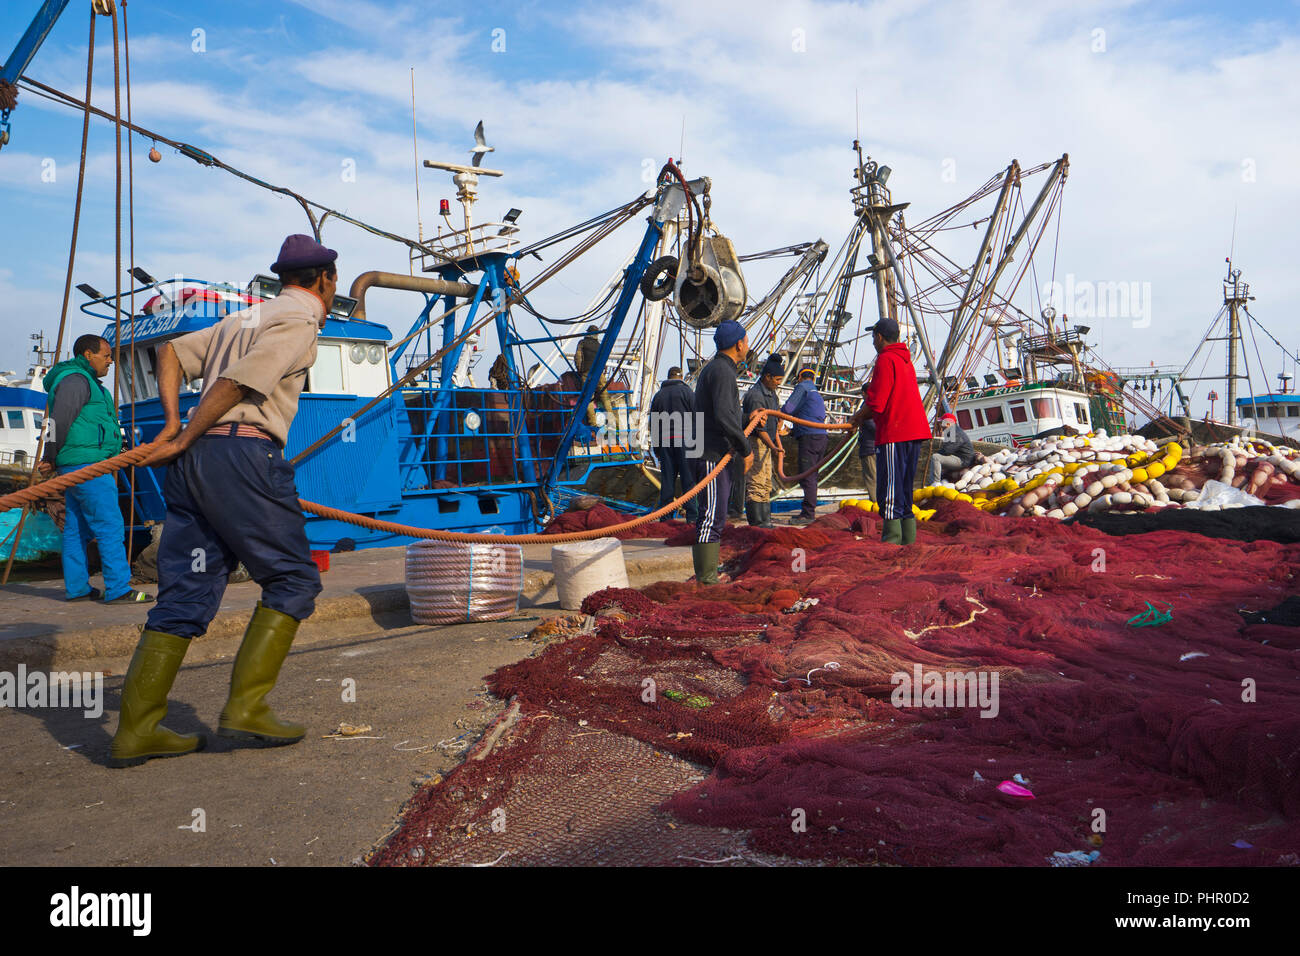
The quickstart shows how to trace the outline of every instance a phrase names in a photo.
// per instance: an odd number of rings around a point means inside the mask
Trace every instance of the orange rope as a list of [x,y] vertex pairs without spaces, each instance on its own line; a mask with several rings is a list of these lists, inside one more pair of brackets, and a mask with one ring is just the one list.
[[[699,483],[674,500],[656,510],[618,525],[559,535],[530,534],[526,535],[501,535],[437,531],[373,518],[299,499],[299,506],[308,513],[370,529],[416,538],[473,543],[553,543],[600,538],[656,521],[699,494],[730,462],[732,453],[727,453]],[[54,477],[35,485],[0,497],[0,510],[5,510],[59,494],[75,485],[138,463],[149,455],[158,443],[154,441],[70,473]],[[756,415],[745,430],[747,436],[770,415],[801,425],[837,431],[851,430],[853,426],[846,424],[831,424],[807,421],[773,410],[763,410]]]
[[[816,465],[794,476],[786,476],[783,472],[783,465],[785,448],[778,440],[778,452],[775,470],[778,477],[784,482],[790,484],[797,483],[820,469],[842,451],[845,445],[854,436],[850,435],[832,450],[823,455]],[[820,426],[829,429],[842,429],[849,426],[833,425],[831,426]]]
[[[699,494],[730,462],[732,453],[727,453],[706,476],[676,499],[651,512],[617,525],[564,534],[501,535],[437,531],[367,517],[300,499],[299,503],[304,511],[325,518],[336,520],[370,529],[416,538],[469,543],[512,543],[517,544],[556,543],[603,538],[659,520]],[[747,436],[770,415],[801,425],[829,430],[850,430],[853,426],[846,424],[831,424],[806,421],[775,410],[761,410],[744,430]]]
[[0,511],[29,505],[43,498],[54,497],[69,488],[100,476],[118,471],[126,467],[137,464],[151,452],[157,443],[153,442],[134,448],[105,460],[94,463],[76,471],[50,478],[33,485],[0,497]]

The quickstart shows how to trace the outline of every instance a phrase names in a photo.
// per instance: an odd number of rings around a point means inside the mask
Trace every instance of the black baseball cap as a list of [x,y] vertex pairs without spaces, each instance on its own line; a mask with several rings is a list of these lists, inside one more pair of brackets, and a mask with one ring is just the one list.
[[882,318],[870,328],[872,332],[877,332],[887,339],[895,340],[899,337],[900,331],[898,323],[894,320],[890,318]]

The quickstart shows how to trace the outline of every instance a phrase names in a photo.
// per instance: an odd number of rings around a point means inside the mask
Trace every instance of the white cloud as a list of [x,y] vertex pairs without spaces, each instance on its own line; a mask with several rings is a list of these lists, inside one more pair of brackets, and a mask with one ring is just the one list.
[[[1070,153],[1056,272],[1088,280],[1152,282],[1153,324],[1092,323],[1112,364],[1181,363],[1219,304],[1219,272],[1236,210],[1238,259],[1261,298],[1254,311],[1280,335],[1282,306],[1299,292],[1288,225],[1300,210],[1300,188],[1291,173],[1300,160],[1291,130],[1300,98],[1292,82],[1300,57],[1294,24],[1227,24],[1134,3],[872,3],[662,3],[526,9],[510,24],[511,50],[527,49],[533,34],[567,39],[561,63],[521,71],[514,53],[485,57],[489,24],[480,13],[430,20],[425,6],[302,0],[279,31],[299,37],[310,27],[303,10],[347,31],[320,50],[276,58],[219,30],[210,32],[209,72],[191,70],[185,31],[153,35],[144,16],[133,19],[136,119],[193,142],[238,167],[392,230],[414,234],[409,68],[416,68],[421,158],[463,159],[474,122],[482,118],[506,179],[482,184],[482,216],[519,205],[526,239],[539,238],[641,193],[642,160],[677,155],[684,117],[687,173],[713,177],[714,218],[744,252],[823,237],[836,249],[853,220],[848,198],[855,124],[868,151],[895,169],[890,185],[913,223],[964,197],[1015,157],[1026,167]],[[297,204],[189,163],[166,150],[162,166],[137,166],[145,230],[137,246],[155,274],[185,269],[231,279],[264,268],[283,234],[307,228]],[[639,223],[579,264],[537,301],[547,312],[577,309],[639,239]],[[340,249],[342,267],[405,269],[403,250],[335,222],[324,237]],[[453,194],[445,174],[420,170],[425,231],[436,229],[436,199]],[[16,156],[6,151],[0,170],[5,195],[46,196],[4,164]],[[959,262],[973,254],[976,230],[936,239]],[[750,267],[750,292],[760,295],[788,263]],[[389,293],[395,328],[406,326],[407,299]],[[91,173],[98,190],[112,179],[100,149]],[[1051,271],[1052,231],[1037,258],[1039,281]],[[77,89],[75,58],[65,56],[53,66]],[[28,142],[15,168],[29,169],[38,147]],[[341,181],[340,163],[356,160],[357,182]],[[1017,303],[1036,312],[1029,279]],[[941,178],[944,160],[955,162],[956,183]],[[1105,52],[1093,52],[1096,29],[1105,29]]]

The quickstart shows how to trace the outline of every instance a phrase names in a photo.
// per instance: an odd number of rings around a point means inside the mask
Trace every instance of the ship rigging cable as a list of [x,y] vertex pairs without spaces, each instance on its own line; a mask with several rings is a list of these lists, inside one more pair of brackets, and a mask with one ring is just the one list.
[[[407,246],[426,255],[435,254],[417,241],[377,227],[303,196],[287,187],[277,186],[241,170],[196,147],[128,121],[121,125],[157,143],[161,142],[202,165],[218,168],[267,190],[291,197],[301,204],[318,239],[321,225],[327,217],[332,216],[375,235]],[[114,115],[89,104],[89,93],[84,101],[55,88],[25,76],[20,81],[36,96],[90,113],[105,119],[114,120]],[[313,213],[313,208],[322,212],[318,219]]]
[[[88,107],[83,115],[83,123],[78,178],[69,253],[59,327],[56,339],[54,355],[56,360],[61,351],[64,337],[73,276],[81,209],[83,201],[90,114]],[[94,44],[97,10],[93,4],[90,13],[86,87],[86,104],[90,100],[93,78]],[[25,505],[17,523],[14,542],[0,580],[0,586],[6,585],[22,536],[24,526],[30,509]],[[38,438],[38,443],[28,480],[28,488],[34,486],[44,449],[46,431],[42,429]]]

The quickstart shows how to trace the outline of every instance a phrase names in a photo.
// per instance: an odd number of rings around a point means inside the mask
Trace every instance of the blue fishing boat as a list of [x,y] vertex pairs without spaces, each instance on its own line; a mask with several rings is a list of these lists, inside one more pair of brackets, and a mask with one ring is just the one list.
[[[608,309],[597,316],[599,349],[584,376],[554,361],[562,335],[521,335],[511,311],[519,304],[534,312],[518,274],[518,259],[557,239],[520,247],[515,211],[502,222],[471,223],[477,176],[496,171],[425,162],[455,172],[466,227],[423,243],[414,256],[420,274],[365,272],[331,306],[286,444],[285,456],[296,465],[298,494],[308,501],[384,521],[444,531],[520,534],[537,532],[569,499],[588,492],[596,474],[611,469],[641,467],[627,440],[637,421],[636,399],[627,381],[601,377],[668,221],[675,221],[693,184],[663,176],[656,187],[625,206],[590,221],[605,224],[650,210],[643,236]],[[172,338],[203,328],[278,294],[278,279],[259,274],[242,288],[178,276],[161,282],[137,269],[141,284],[122,296],[93,296],[81,309],[106,321],[104,337],[118,349],[122,389],[120,415],[130,446],[150,442],[164,425],[156,377],[158,350]],[[313,549],[343,550],[406,544],[409,537],[308,514],[307,533]],[[138,468],[118,474],[125,507],[140,530],[164,520],[163,468]],[[404,289],[418,298],[402,337],[367,313],[367,292],[373,288]],[[484,335],[494,335],[501,355],[492,372],[493,388],[476,387],[469,374]],[[179,407],[183,418],[199,404],[203,382],[184,384]],[[132,296],[144,303],[138,314],[114,313],[114,303]],[[610,501],[627,512],[645,510],[627,501]],[[591,223],[559,234],[563,238],[579,235]],[[610,402],[595,402],[598,386]],[[551,383],[537,384],[549,368]]]

